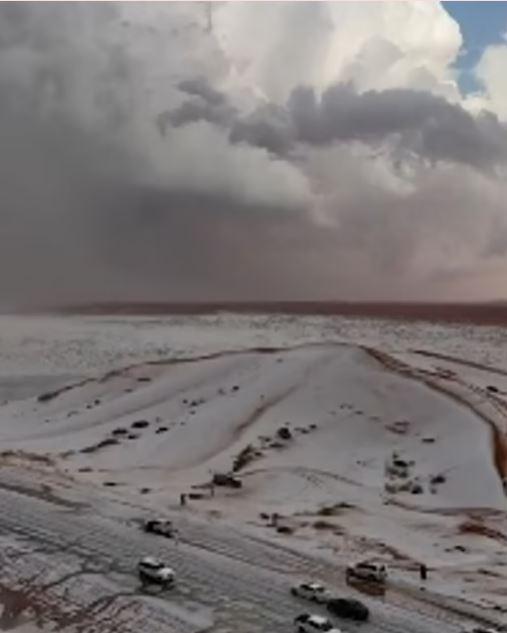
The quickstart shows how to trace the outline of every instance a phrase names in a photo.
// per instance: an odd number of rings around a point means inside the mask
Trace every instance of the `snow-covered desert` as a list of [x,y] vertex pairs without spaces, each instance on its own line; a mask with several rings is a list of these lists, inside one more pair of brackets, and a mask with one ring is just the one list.
[[[177,515],[183,543],[192,526],[211,525],[226,535],[230,529],[336,565],[366,557],[388,563],[396,590],[407,596],[420,589],[419,565],[428,565],[425,594],[451,601],[454,610],[481,609],[501,617],[507,606],[507,497],[502,483],[507,476],[507,331],[501,328],[417,322],[409,323],[333,317],[221,315],[178,317],[0,317],[0,397],[1,485],[7,490],[32,489],[32,494],[88,503],[128,523],[130,507],[151,515]],[[210,485],[216,475],[232,473],[240,488]]]

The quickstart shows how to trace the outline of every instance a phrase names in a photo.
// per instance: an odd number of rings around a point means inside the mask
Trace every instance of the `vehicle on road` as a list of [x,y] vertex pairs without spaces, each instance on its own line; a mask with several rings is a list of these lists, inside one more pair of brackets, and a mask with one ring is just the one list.
[[143,527],[145,532],[152,533],[164,536],[164,537],[171,538],[175,536],[175,530],[174,526],[171,521],[162,519],[152,519],[145,521]]
[[297,633],[342,633],[340,629],[336,628],[328,618],[322,616],[303,613],[295,618],[294,622]]
[[365,561],[354,564],[349,564],[346,569],[346,581],[352,580],[369,581],[383,583],[387,580],[387,569],[385,565]]
[[309,583],[301,583],[291,588],[291,595],[322,604],[327,603],[333,596],[324,586],[318,583],[311,582]]
[[173,570],[163,562],[153,557],[145,557],[138,562],[138,573],[143,584],[157,584],[166,587],[173,585],[175,581],[175,574]]
[[339,598],[335,598],[327,601],[327,610],[334,615],[343,618],[351,619],[357,621],[367,621],[369,618],[369,609],[360,601],[355,599]]

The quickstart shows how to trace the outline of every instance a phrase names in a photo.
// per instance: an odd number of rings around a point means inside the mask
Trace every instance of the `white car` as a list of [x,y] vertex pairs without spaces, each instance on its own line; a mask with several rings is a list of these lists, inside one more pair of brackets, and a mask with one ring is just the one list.
[[291,594],[297,597],[323,604],[327,603],[333,596],[323,585],[311,582],[313,583],[302,583],[291,588]]
[[316,615],[312,615],[305,613],[295,618],[294,623],[297,633],[342,633],[342,631],[334,626],[328,618]]
[[365,581],[371,581],[383,583],[387,580],[387,569],[384,564],[380,564],[368,562],[362,562],[348,565],[346,569],[346,580],[355,579]]
[[164,586],[168,586],[173,584],[175,580],[175,575],[173,570],[163,562],[153,557],[145,557],[138,562],[138,572],[141,582],[159,584]]

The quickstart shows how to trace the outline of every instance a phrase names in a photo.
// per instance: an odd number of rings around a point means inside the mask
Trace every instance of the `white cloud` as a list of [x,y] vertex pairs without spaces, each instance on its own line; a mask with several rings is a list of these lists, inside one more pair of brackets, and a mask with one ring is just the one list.
[[471,103],[477,109],[479,106],[492,111],[505,121],[507,121],[507,45],[503,44],[488,46],[484,52],[475,69],[475,75],[484,87],[483,93],[475,96]]
[[432,0],[410,0],[406,2],[343,2],[245,3],[239,2],[223,3],[216,11],[214,17],[214,29],[225,54],[245,83],[256,87],[270,100],[283,102],[295,86],[307,83],[320,89],[342,80],[352,80],[360,90],[394,87],[420,88],[455,97],[457,90],[450,64],[455,60],[462,42],[459,28],[439,3]]
[[264,150],[255,147],[239,145],[231,146],[228,141],[227,136],[223,131],[205,122],[198,122],[183,128],[173,129],[163,142],[158,143],[157,152],[150,155],[151,167],[146,173],[152,178],[151,182],[159,186],[205,194],[221,194],[253,206],[257,205],[276,208],[301,210],[311,205],[311,194],[307,178],[298,168],[287,162],[274,159]]

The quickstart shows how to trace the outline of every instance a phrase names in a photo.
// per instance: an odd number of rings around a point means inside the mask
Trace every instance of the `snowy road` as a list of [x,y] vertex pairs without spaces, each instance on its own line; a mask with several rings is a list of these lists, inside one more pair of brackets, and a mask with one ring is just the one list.
[[[4,606],[0,624],[15,629],[21,605],[41,621],[54,622],[63,630],[106,632],[127,631],[190,633],[201,630],[223,631],[291,631],[293,618],[308,607],[289,595],[290,583],[306,577],[325,579],[338,590],[343,589],[341,570],[330,563],[322,562],[234,531],[226,533],[219,526],[187,523],[180,545],[157,537],[143,534],[131,521],[98,516],[89,509],[66,507],[4,487],[0,479],[0,598]],[[359,627],[366,633],[375,632],[452,633],[459,630],[459,625],[452,613],[412,600],[402,608],[399,600],[389,600],[389,591],[385,600],[366,599],[372,611],[371,623]],[[148,553],[160,555],[175,568],[178,580],[177,589],[158,595],[142,593],[134,572],[138,557]],[[339,625],[345,631],[356,631],[356,625],[344,622]]]

